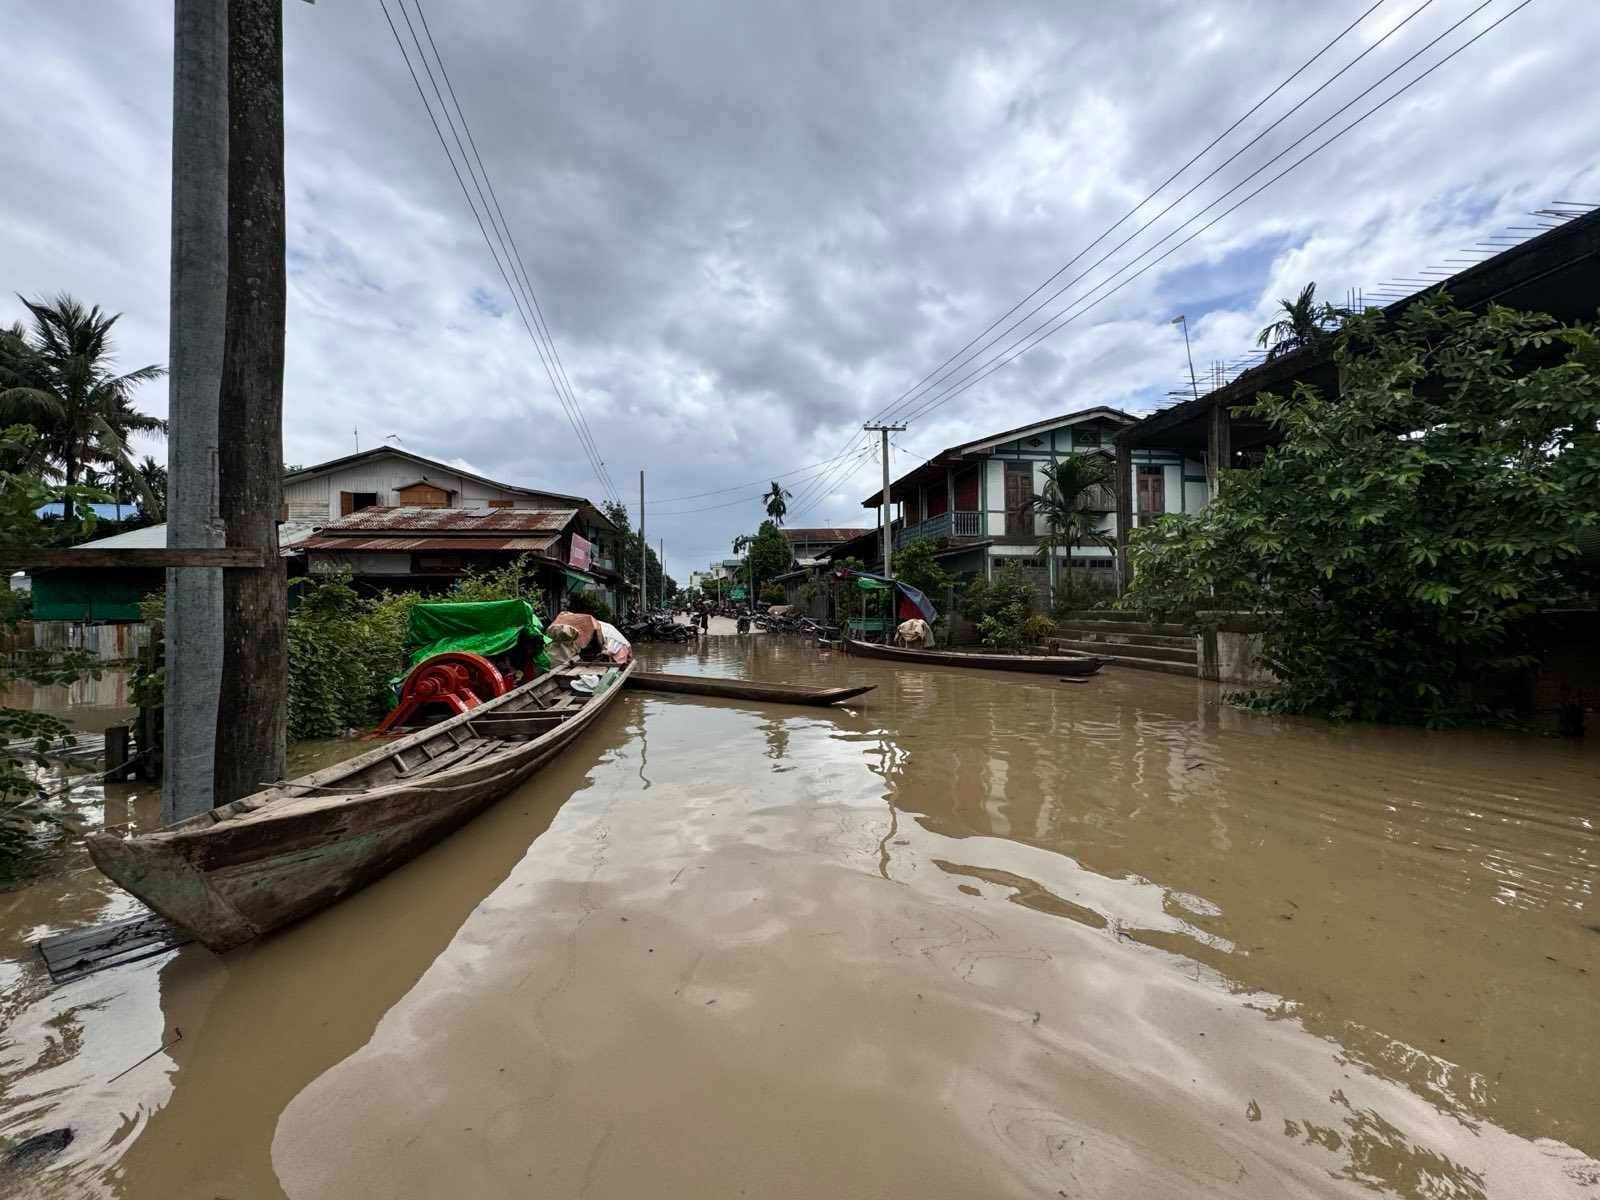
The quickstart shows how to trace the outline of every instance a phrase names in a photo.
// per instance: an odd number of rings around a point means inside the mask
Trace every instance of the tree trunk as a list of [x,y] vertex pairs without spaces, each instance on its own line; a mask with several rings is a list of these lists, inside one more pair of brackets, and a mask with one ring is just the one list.
[[76,508],[72,492],[78,478],[78,463],[70,456],[63,462],[63,529],[70,535],[71,525],[75,516]]
[[[211,548],[225,544],[218,514],[216,465],[227,280],[228,110],[228,36],[226,8],[212,0],[175,0],[175,34],[167,526],[168,547]],[[167,571],[162,816],[166,824],[213,808],[217,703],[222,674],[222,571],[210,568],[181,568]]]
[[229,803],[284,775],[287,689],[285,630],[287,589],[278,553],[277,518],[281,501],[282,438],[281,418],[285,323],[282,31],[282,0],[229,0],[228,284],[219,428],[219,504],[229,546],[265,548],[268,568],[226,572],[223,585],[223,674],[217,714],[216,804]]

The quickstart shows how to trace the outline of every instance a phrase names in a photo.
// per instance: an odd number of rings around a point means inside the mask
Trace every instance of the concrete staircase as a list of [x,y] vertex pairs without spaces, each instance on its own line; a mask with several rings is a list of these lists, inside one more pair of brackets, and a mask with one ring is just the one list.
[[1058,622],[1058,635],[1049,642],[1053,648],[1067,652],[1097,655],[1121,666],[1192,677],[1199,677],[1198,655],[1195,636],[1181,624],[1148,622],[1138,614],[1092,610],[1071,613],[1066,620]]

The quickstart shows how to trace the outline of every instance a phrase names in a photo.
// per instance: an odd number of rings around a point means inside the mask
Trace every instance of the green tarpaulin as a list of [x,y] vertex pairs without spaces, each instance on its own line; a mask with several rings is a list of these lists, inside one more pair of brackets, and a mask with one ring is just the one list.
[[469,652],[492,658],[515,648],[521,636],[526,633],[537,648],[536,663],[542,672],[551,668],[543,648],[546,642],[540,622],[531,605],[525,600],[503,600],[499,601],[418,603],[411,609],[407,634],[408,669],[435,655],[448,652]]
[[890,586],[888,583],[858,575],[854,582],[861,591],[879,591],[888,590]]
[[563,573],[570,590],[575,592],[579,592],[596,586],[593,580],[570,571]]

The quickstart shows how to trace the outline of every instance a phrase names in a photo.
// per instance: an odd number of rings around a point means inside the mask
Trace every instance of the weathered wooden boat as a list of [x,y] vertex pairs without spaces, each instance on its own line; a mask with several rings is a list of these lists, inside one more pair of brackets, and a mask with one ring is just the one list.
[[[95,865],[173,925],[216,951],[225,951],[332,904],[427,849],[534,774],[581,735],[621,691],[634,666],[603,668],[577,662],[550,672],[469,711],[384,744],[369,752],[144,835],[124,838],[105,830],[85,838]],[[582,675],[601,676],[592,695],[572,688]]]
[[712,676],[700,676],[637,671],[629,677],[628,686],[640,690],[817,706],[833,705],[856,697],[874,689],[875,685],[852,687],[820,687],[751,681]]
[[1105,660],[1088,655],[1035,655],[936,650],[890,646],[851,639],[845,644],[848,653],[908,664],[939,665],[1079,677],[1093,675],[1101,669]]

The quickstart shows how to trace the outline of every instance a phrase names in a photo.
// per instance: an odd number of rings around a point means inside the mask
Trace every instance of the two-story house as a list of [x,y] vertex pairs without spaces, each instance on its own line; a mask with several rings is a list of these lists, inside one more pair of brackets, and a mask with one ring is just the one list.
[[[936,542],[941,565],[955,577],[991,577],[998,567],[1010,563],[1034,575],[1041,598],[1048,598],[1064,569],[1104,574],[1109,584],[1115,574],[1116,556],[1111,545],[1087,544],[1042,556],[1039,547],[1050,531],[1046,519],[1028,503],[1045,488],[1045,468],[1066,454],[1103,454],[1114,463],[1114,438],[1138,419],[1112,407],[1095,407],[1040,420],[1022,427],[993,433],[946,449],[894,480],[890,488],[892,544],[899,547],[918,537]],[[1131,462],[1140,513],[1147,517],[1204,503],[1204,468],[1177,453],[1143,450]],[[1115,482],[1085,498],[1100,518],[1095,527],[1114,545],[1117,535]],[[876,564],[882,557],[875,530],[838,550]],[[882,500],[881,490],[862,500],[863,508],[879,510]]]
[[607,516],[586,498],[503,483],[387,445],[285,474],[282,529],[297,539],[283,553],[302,558],[308,575],[346,573],[367,586],[442,591],[468,570],[489,570],[527,555],[534,564],[547,616],[560,609],[569,595],[581,591],[594,593],[616,612],[621,581],[616,564],[621,535]]

